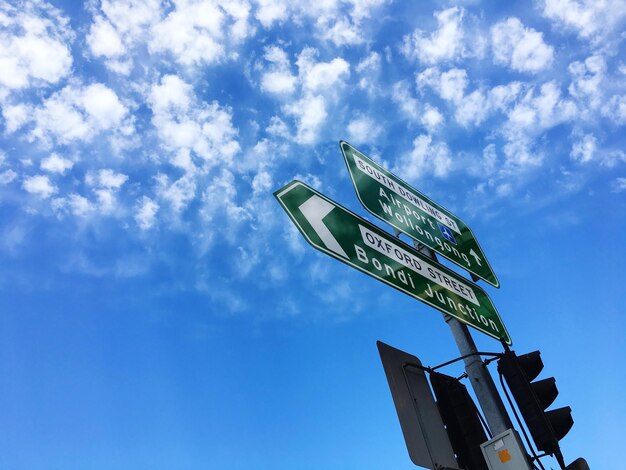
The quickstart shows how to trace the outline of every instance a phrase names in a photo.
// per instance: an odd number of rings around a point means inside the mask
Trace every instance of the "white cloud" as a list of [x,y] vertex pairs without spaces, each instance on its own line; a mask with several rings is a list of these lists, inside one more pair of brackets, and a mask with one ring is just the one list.
[[98,216],[104,216],[114,214],[117,208],[117,202],[115,196],[111,190],[107,189],[98,189],[94,190],[97,201],[90,200],[86,197],[76,193],[71,193],[66,197],[60,197],[53,199],[51,205],[54,211],[60,215],[70,212],[73,216],[84,218]]
[[508,114],[508,119],[511,124],[511,128],[516,128],[521,129],[530,128],[537,124],[537,114],[531,103],[529,105],[529,100],[525,100],[525,102],[517,105]]
[[30,120],[30,115],[32,111],[31,107],[23,104],[16,105],[7,105],[2,108],[3,116],[6,122],[5,128],[7,133],[12,133],[20,128]]
[[324,191],[324,187],[321,180],[317,176],[310,173],[304,175],[300,174],[295,175],[292,179],[303,182],[308,185],[320,191]]
[[86,39],[91,52],[96,57],[104,57],[105,65],[112,71],[126,75],[130,73],[133,65],[132,54],[133,49],[139,44],[147,41],[150,28],[158,23],[163,13],[161,2],[157,0],[102,0],[99,5],[99,9],[94,9],[94,19]]
[[466,127],[470,125],[480,125],[486,118],[490,110],[488,100],[480,90],[476,90],[465,96],[461,101],[457,103],[457,108],[455,112],[455,117],[458,123]]
[[255,16],[260,23],[266,28],[270,28],[274,22],[283,22],[289,17],[289,8],[292,3],[285,0],[255,0],[257,4],[257,8]]
[[563,28],[576,30],[580,37],[593,40],[595,42],[599,40],[605,35],[612,31],[615,26],[619,24],[621,20],[626,14],[626,2],[622,0],[605,1],[595,0],[543,0],[543,16],[551,20]]
[[237,43],[244,40],[255,32],[248,22],[248,20],[250,13],[250,4],[245,0],[218,0],[218,5],[226,12],[228,19],[228,36]]
[[361,34],[359,26],[346,17],[333,18],[325,16],[318,19],[316,25],[320,33],[321,39],[332,42],[336,46],[355,45],[363,43],[365,41]]
[[530,168],[537,167],[542,163],[544,156],[541,152],[537,152],[533,150],[532,138],[523,134],[506,137],[508,140],[504,147],[504,152],[506,165],[503,169],[503,173],[506,174],[522,172]]
[[40,168],[51,173],[55,173],[64,174],[68,170],[72,168],[75,162],[64,158],[55,153],[53,153],[41,161]]
[[0,15],[3,19],[0,28],[0,88],[15,89],[52,84],[56,83],[69,74],[73,61],[68,45],[73,36],[68,25],[68,21],[57,9],[42,2],[26,1],[18,6],[12,6],[6,2],[0,3]]
[[421,122],[428,131],[432,133],[438,129],[444,122],[444,118],[437,108],[427,104],[421,117]]
[[582,139],[578,141],[573,144],[572,149],[570,153],[570,157],[575,161],[582,163],[587,163],[593,160],[597,149],[597,140],[595,136],[591,134],[586,134]]
[[271,116],[270,123],[266,130],[269,134],[286,139],[292,138],[290,133],[289,129],[285,122],[277,116]]
[[263,138],[257,142],[254,146],[248,147],[247,151],[239,158],[233,166],[233,168],[242,173],[264,171],[272,168],[274,163],[282,160],[290,154],[289,147],[287,143],[274,140],[270,138]]
[[297,63],[299,70],[299,75],[304,90],[312,93],[319,92],[323,92],[343,83],[350,75],[350,67],[347,61],[341,58],[335,58],[328,62],[316,62],[315,59],[317,52],[314,48],[305,48],[298,57]]
[[290,251],[294,255],[298,256],[304,254],[305,248],[302,236],[294,224],[284,224],[282,227],[282,235],[287,247]]
[[499,197],[505,197],[511,194],[513,190],[513,188],[511,184],[507,182],[503,183],[501,183],[496,186],[496,195]]
[[456,103],[461,103],[468,84],[467,71],[455,68],[442,73],[436,68],[431,67],[416,75],[416,82],[419,89],[429,86],[438,93],[442,99]]
[[[350,75],[350,66],[347,61],[339,57],[334,58],[327,62],[317,60],[318,50],[310,47],[305,47],[298,55],[296,62],[298,73],[297,77],[291,74],[289,60],[284,50],[276,45],[265,48],[265,60],[271,64],[264,71],[261,65],[261,88],[265,91],[270,92],[281,98],[289,97],[281,109],[284,114],[294,117],[296,124],[296,137],[302,144],[314,144],[319,137],[330,108],[341,99],[340,93]],[[285,138],[289,138],[289,133],[283,121],[277,117],[272,119],[268,132]]]
[[611,150],[604,152],[600,161],[602,165],[611,168],[615,167],[616,165],[626,163],[626,152],[620,149],[615,150]]
[[[371,16],[374,10],[384,3],[384,0],[348,0],[344,2],[332,0],[311,0],[300,3],[293,2],[297,9],[296,16],[307,16],[314,20],[319,38],[324,41],[330,41],[336,46],[354,45],[364,43],[365,39],[362,34],[362,20]],[[351,11],[345,11],[344,6],[352,6]]]
[[[107,170],[104,177],[104,183],[98,187],[91,190],[95,196],[95,200],[91,200],[84,196],[73,192],[65,197],[60,197],[53,199],[51,205],[54,211],[61,215],[70,212],[73,216],[84,218],[92,216],[107,216],[112,214],[116,214],[120,216],[124,215],[124,210],[119,211],[119,205],[116,196],[116,192],[121,185],[119,176],[112,173],[106,176]],[[89,172],[85,178],[87,186],[97,184],[102,174],[100,171],[96,177]],[[113,181],[108,180],[113,177]]]
[[363,59],[356,65],[355,69],[359,77],[358,84],[359,88],[365,90],[371,95],[375,94],[379,88],[378,83],[378,77],[380,73],[381,63],[380,55],[375,52],[371,52],[368,56]]
[[93,191],[97,199],[98,203],[98,208],[101,214],[106,215],[114,214],[118,206],[117,198],[115,193],[116,189],[106,188],[98,188]]
[[491,28],[492,47],[496,63],[507,66],[517,71],[526,72],[537,72],[550,66],[553,60],[554,52],[552,47],[544,43],[542,33],[526,27],[516,18],[512,17],[498,23]]
[[160,206],[154,201],[147,196],[143,196],[139,202],[137,206],[136,212],[134,217],[137,224],[141,230],[148,230],[153,227],[156,221],[156,215]]
[[352,16],[355,21],[358,21],[364,18],[371,17],[373,10],[385,4],[388,0],[347,0],[347,3],[352,5]]
[[243,278],[249,275],[261,261],[261,253],[254,247],[244,246],[237,246],[237,256],[233,259],[238,278]]
[[626,178],[624,177],[617,177],[613,183],[613,191],[616,192],[621,192],[626,191]]
[[221,107],[217,102],[208,103],[198,102],[191,86],[176,75],[165,75],[160,82],[153,85],[148,98],[148,102],[153,112],[152,121],[165,148],[173,152],[171,163],[184,169],[189,172],[195,171],[195,165],[192,161],[190,151],[203,159],[204,167],[209,168],[220,162],[229,163],[240,148],[235,138],[238,133],[232,124],[232,117],[229,109]]
[[269,62],[281,66],[289,66],[289,60],[285,51],[281,48],[277,46],[270,46],[265,48],[264,58]]
[[468,83],[467,74],[465,70],[459,69],[452,69],[441,74],[438,91],[442,99],[451,101],[454,103],[459,103],[462,99]]
[[570,64],[568,69],[572,77],[572,81],[568,88],[570,95],[579,100],[587,107],[592,110],[600,107],[603,103],[603,83],[606,70],[606,63],[603,57],[598,55],[589,56],[584,62],[577,61]]
[[288,1],[284,0],[253,0],[255,7],[255,17],[264,28],[270,28],[276,23],[283,23],[289,20],[296,25],[300,25],[306,21],[310,21],[314,26],[315,36],[322,41],[332,42],[336,46],[362,44],[365,40],[362,33],[362,23],[365,18],[371,17],[374,11],[386,2],[386,0],[321,0]]
[[109,129],[120,124],[129,110],[120,102],[114,91],[101,84],[97,83],[88,86],[82,90],[82,95],[80,98],[81,105],[89,116],[100,129]]
[[422,62],[428,64],[435,64],[440,62],[451,61],[463,56],[465,51],[463,39],[464,39],[463,18],[466,12],[463,8],[455,6],[448,9],[437,12],[434,15],[437,20],[438,26],[437,30],[427,37],[423,31],[418,29],[414,31],[412,35],[408,35],[404,37],[403,53],[410,58],[417,58]]
[[554,81],[543,83],[539,89],[533,87],[507,111],[507,120],[500,130],[507,141],[504,147],[504,151],[509,169],[522,170],[529,167],[535,167],[542,163],[543,157],[542,153],[533,151],[535,139],[548,129],[576,118],[577,108],[572,101],[562,98],[560,90]]
[[453,162],[448,148],[446,144],[442,142],[433,143],[431,135],[421,135],[414,139],[412,151],[401,158],[394,167],[394,172],[401,174],[408,180],[416,180],[427,175],[431,174],[436,177],[443,178],[449,174],[453,167]]
[[192,86],[185,82],[179,77],[175,75],[166,75],[161,79],[161,83],[153,86],[148,100],[154,113],[158,113],[187,111],[191,104],[193,91]]
[[[454,68],[442,73],[436,68],[431,67],[416,75],[416,81],[418,88],[422,89],[426,86],[430,87],[443,99],[452,103],[456,108],[454,115],[457,122],[465,127],[472,125],[479,125],[485,120],[490,111],[490,105],[488,97],[480,90],[476,90],[466,95],[465,92],[468,85],[468,78],[466,70]],[[431,117],[437,121],[436,116],[431,113]]]
[[575,117],[577,110],[576,106],[570,100],[562,99],[560,90],[554,81],[550,81],[541,85],[537,94],[535,88],[528,92],[523,99],[516,104],[508,114],[508,130],[512,132],[517,132],[540,131],[550,128],[560,123],[571,119]]
[[380,56],[377,52],[372,52],[360,61],[354,69],[359,73],[371,71],[377,71],[380,69],[380,65],[381,61]]
[[252,32],[248,20],[250,8],[248,2],[236,0],[215,1],[209,0],[175,0],[173,10],[161,21],[152,27],[149,47],[154,52],[159,52],[169,53],[173,59],[183,65],[211,65],[236,56],[235,47]]
[[499,111],[510,113],[511,106],[515,104],[523,88],[521,82],[512,82],[502,85],[498,85],[490,89],[479,88],[471,92],[467,93],[469,82],[467,72],[462,69],[454,68],[442,73],[437,67],[429,67],[416,75],[417,88],[423,92],[426,87],[432,88],[441,98],[455,106],[454,115],[457,122],[465,127],[472,125],[480,125],[494,112]]
[[357,116],[349,122],[347,129],[350,141],[359,144],[367,143],[376,144],[378,139],[382,133],[383,129],[375,120],[367,116]]
[[95,209],[92,203],[85,197],[75,193],[73,193],[68,196],[67,203],[73,215],[80,217],[86,217],[92,213],[93,213]]
[[87,37],[87,42],[93,55],[104,59],[106,66],[117,73],[129,74],[137,58],[144,60],[142,56],[146,47],[151,54],[170,59],[186,67],[211,65],[238,58],[238,46],[255,32],[250,23],[250,4],[245,0],[174,0],[170,2],[161,2],[157,0],[102,0],[98,8],[93,8],[94,19]]
[[493,87],[488,93],[490,105],[493,109],[504,111],[517,99],[522,90],[522,83],[518,82],[510,82],[510,83]]
[[498,161],[498,157],[496,147],[496,145],[492,143],[487,145],[483,150],[482,158],[480,161],[480,171],[482,174],[481,176],[491,175],[496,168]]
[[606,105],[602,109],[602,114],[614,122],[618,124],[626,124],[626,95],[615,95],[617,96],[612,96]]
[[318,140],[319,134],[328,114],[326,107],[326,101],[322,96],[308,95],[298,101],[290,104],[285,105],[285,112],[295,117],[297,126],[297,133],[296,137],[299,142],[303,144],[313,144]]
[[110,169],[103,169],[98,172],[98,181],[100,185],[105,188],[114,189],[118,189],[128,180],[128,176],[121,173],[117,173]]
[[264,170],[263,170],[258,173],[254,176],[252,183],[253,193],[256,195],[268,192],[270,191],[273,185],[273,181],[272,177],[270,173]]
[[84,113],[76,103],[75,93],[67,87],[44,102],[43,106],[35,110],[35,117],[36,127],[33,131],[33,136],[45,141],[50,137],[55,137],[62,143],[68,143],[74,140],[89,140],[94,133]]
[[141,35],[148,26],[157,22],[163,13],[160,0],[101,0],[100,5],[100,10],[103,15],[115,28],[118,33],[126,40],[134,40]]
[[30,193],[35,194],[45,199],[50,197],[50,196],[58,191],[57,187],[49,180],[48,176],[42,175],[36,175],[25,178],[22,185],[25,190]]
[[92,52],[96,57],[103,56],[108,58],[121,56],[127,51],[118,32],[110,22],[101,17],[96,17],[90,28],[90,31],[87,37],[87,42]]
[[277,46],[266,47],[264,58],[271,64],[268,71],[264,72],[261,78],[261,89],[266,92],[277,94],[289,94],[293,93],[296,87],[297,77],[292,74],[290,70],[290,62],[284,50]]
[[155,177],[157,184],[156,190],[159,197],[168,203],[171,208],[174,215],[177,216],[183,211],[194,198],[196,194],[196,184],[195,180],[191,174],[186,174],[172,183],[165,174],[160,174]]
[[0,185],[5,185],[10,183],[15,180],[18,176],[16,172],[10,169],[0,172]]
[[[471,92],[466,93],[469,83],[467,71],[462,69],[454,68],[442,73],[437,67],[429,67],[416,75],[416,83],[418,88],[422,93],[426,87],[430,88],[444,100],[454,106],[454,116],[457,122],[465,127],[472,125],[481,125],[494,111],[502,111],[507,112],[512,104],[516,101],[523,86],[518,82],[513,82],[503,85],[498,85],[491,89],[480,88]],[[431,127],[425,126],[431,131],[436,128],[435,123],[441,120],[435,119]],[[427,107],[421,113],[422,124],[427,124],[424,120],[424,113],[428,112]],[[437,118],[431,112],[431,118]]]
[[405,81],[396,82],[392,87],[392,92],[391,96],[393,101],[397,104],[402,113],[408,118],[413,121],[417,121],[419,116],[419,103],[412,95],[410,88],[409,83]]
[[243,223],[251,219],[251,214],[243,207],[237,204],[237,186],[233,173],[224,169],[210,181],[203,192],[202,197],[202,203],[201,216],[206,223],[211,223],[219,216],[225,228],[225,232],[231,235],[230,239],[234,239],[237,231]]
[[122,104],[115,92],[104,85],[97,83],[86,86],[69,85],[45,100],[42,106],[35,109],[34,115],[35,127],[32,132],[33,136],[46,142],[53,138],[62,143],[69,143],[76,140],[89,141],[96,135],[104,131],[109,131],[117,135],[129,136],[135,132],[128,114],[128,108]]

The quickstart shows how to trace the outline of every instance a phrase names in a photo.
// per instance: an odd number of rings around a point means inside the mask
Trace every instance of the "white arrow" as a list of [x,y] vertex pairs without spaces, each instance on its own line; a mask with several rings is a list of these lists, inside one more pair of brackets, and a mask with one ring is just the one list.
[[472,248],[469,253],[470,255],[474,257],[478,265],[481,266],[481,263],[480,258]]
[[335,208],[335,206],[317,195],[313,195],[309,199],[299,206],[299,209],[313,228],[324,244],[328,249],[345,258],[349,258],[322,220],[327,215]]

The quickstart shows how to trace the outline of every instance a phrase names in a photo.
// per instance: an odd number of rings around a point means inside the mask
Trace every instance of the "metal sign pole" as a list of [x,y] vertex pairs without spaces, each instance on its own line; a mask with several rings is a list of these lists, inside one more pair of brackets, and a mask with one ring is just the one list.
[[[473,389],[493,435],[497,435],[513,427],[491,376],[478,355],[474,355],[464,358],[465,369]],[[447,315],[443,315],[451,330],[455,341],[461,355],[474,354],[478,352],[472,337],[467,327],[456,319]]]
[[[444,319],[449,326],[461,356],[467,356],[464,360],[466,372],[492,434],[497,435],[513,427],[510,419],[490,374],[479,355],[474,341],[467,326],[451,316],[444,314]],[[425,246],[415,242],[416,248],[423,254],[428,256],[435,261],[437,261],[436,253]]]

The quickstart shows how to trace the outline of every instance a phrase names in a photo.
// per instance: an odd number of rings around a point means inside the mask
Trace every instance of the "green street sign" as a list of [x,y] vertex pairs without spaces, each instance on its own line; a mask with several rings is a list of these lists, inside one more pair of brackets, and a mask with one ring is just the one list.
[[408,184],[370,159],[345,141],[340,141],[340,147],[346,163],[357,195],[362,204],[370,213],[421,243],[425,245],[479,278],[496,287],[500,285],[483,251],[471,230],[464,222]]
[[413,248],[299,181],[293,181],[273,194],[308,242],[315,248],[364,273],[467,324],[492,337],[511,345],[511,339],[496,309],[488,295],[480,288],[461,276],[421,254]]

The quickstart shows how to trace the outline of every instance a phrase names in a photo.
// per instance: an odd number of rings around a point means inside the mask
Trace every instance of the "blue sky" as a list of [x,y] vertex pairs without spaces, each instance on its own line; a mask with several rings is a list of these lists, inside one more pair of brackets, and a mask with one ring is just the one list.
[[[0,2],[0,418],[0,467],[11,469],[225,469],[414,468],[408,458],[375,345],[378,339],[416,355],[427,365],[442,363],[458,354],[440,313],[319,253],[305,243],[271,193],[296,177],[371,221],[353,191],[337,142],[343,138],[463,219],[473,229],[501,283],[500,290],[481,283],[496,305],[519,353],[541,349],[547,376],[554,375],[561,391],[556,404],[572,406],[575,425],[561,443],[567,462],[583,455],[593,468],[615,468],[626,397],[624,294],[626,209],[626,61],[624,37],[625,1],[541,0],[530,2],[393,2],[386,0],[243,0],[217,1],[95,0],[84,3],[61,1]],[[498,342],[475,332],[479,350],[500,351]]]

